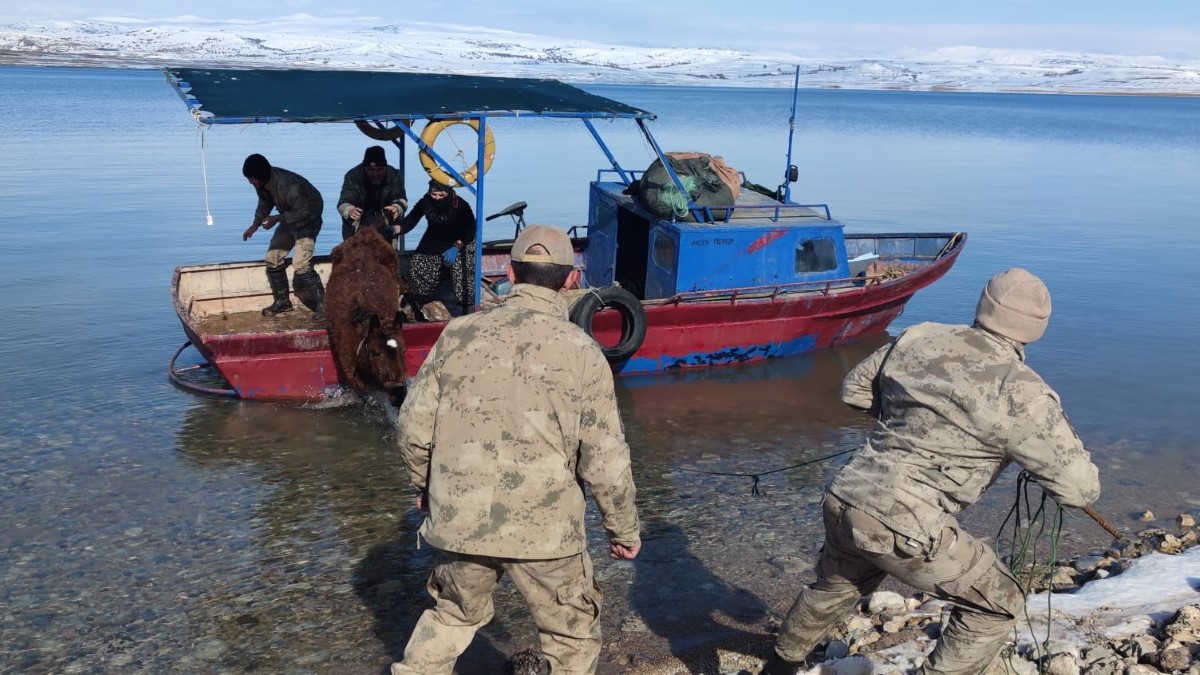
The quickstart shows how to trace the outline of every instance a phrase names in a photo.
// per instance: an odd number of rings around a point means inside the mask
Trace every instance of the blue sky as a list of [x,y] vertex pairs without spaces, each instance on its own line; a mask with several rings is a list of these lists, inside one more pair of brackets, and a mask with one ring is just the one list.
[[393,0],[273,0],[266,2],[215,0],[191,4],[164,3],[159,0],[123,0],[68,2],[18,0],[6,3],[5,20],[70,19],[105,17],[162,18],[186,13],[213,20],[260,20],[301,13],[319,17],[371,16],[387,22],[422,21],[482,26],[558,37],[651,46],[701,45],[759,50],[774,48],[852,51],[866,55],[910,49],[921,50],[952,46],[1062,50],[1200,58],[1200,0],[991,0],[984,2],[973,0],[759,0],[741,5],[723,0],[610,0],[600,3],[518,0],[462,0],[438,3],[400,3]]

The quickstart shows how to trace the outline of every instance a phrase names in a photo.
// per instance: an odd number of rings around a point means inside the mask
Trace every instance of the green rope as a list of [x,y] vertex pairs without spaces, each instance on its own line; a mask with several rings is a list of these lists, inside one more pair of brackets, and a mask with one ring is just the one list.
[[[689,199],[687,195],[681,194],[672,182],[664,185],[661,191],[661,202],[670,207],[675,218],[683,218],[689,215]],[[689,175],[679,175],[680,182],[689,195],[695,191],[696,179]]]
[[[1028,472],[1022,472],[1018,477],[1016,496],[1014,503],[999,530],[996,539],[998,549],[1010,519],[1013,523],[1010,545],[1009,570],[1027,596],[1041,569],[1045,569],[1041,574],[1052,573],[1058,560],[1061,528],[1063,523],[1063,509],[1055,502],[1052,519],[1046,506],[1050,498],[1043,490],[1039,505],[1034,510],[1030,496],[1030,484],[1034,482]],[[1053,579],[1051,575],[1047,597],[1047,624],[1045,640],[1039,642],[1035,635],[1034,645],[1039,665],[1038,672],[1044,675],[1047,671],[1049,663],[1048,657],[1052,615]],[[1041,566],[1038,562],[1038,548],[1043,536],[1047,534],[1049,528],[1049,559]],[[1030,625],[1030,634],[1034,635],[1026,604],[1024,610],[1026,624]],[[1014,672],[1010,655],[1005,657],[1007,672]],[[1022,509],[1028,524],[1022,528]]]

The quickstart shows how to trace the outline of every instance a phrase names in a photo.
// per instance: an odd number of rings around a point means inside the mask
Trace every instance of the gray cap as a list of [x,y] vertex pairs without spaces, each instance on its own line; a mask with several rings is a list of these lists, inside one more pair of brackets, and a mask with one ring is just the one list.
[[[544,225],[533,225],[525,228],[513,243],[511,258],[514,262],[549,263],[559,265],[574,266],[575,260],[573,246],[566,232],[558,228]],[[547,253],[530,253],[529,250],[540,245]]]

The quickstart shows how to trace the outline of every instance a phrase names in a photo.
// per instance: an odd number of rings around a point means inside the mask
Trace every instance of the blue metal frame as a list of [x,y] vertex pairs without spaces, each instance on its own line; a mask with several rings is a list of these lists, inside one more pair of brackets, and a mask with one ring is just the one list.
[[[480,117],[477,142],[477,175],[476,206],[475,210],[476,218],[475,262],[474,299],[476,307],[480,306],[482,289],[482,260],[483,240],[482,231],[484,219],[484,188],[486,138],[488,129],[486,117]],[[460,184],[467,185],[456,173],[456,178]]]
[[791,194],[790,168],[792,164],[793,139],[795,128],[795,123],[798,94],[798,89],[800,70],[799,64],[796,67],[793,91],[793,97],[789,122],[789,130],[786,163],[783,181],[784,188],[783,197],[783,202],[791,202]]
[[612,170],[619,174],[622,184],[628,187],[632,182],[632,174],[627,172],[620,167],[619,163],[613,154],[604,142],[602,138],[590,119],[584,118],[583,122],[609,161],[613,168]]
[[[475,292],[476,304],[480,302],[482,291],[482,252],[485,188],[485,172],[480,169],[476,183],[472,185],[412,129],[404,120],[392,119],[392,123],[414,142],[419,151],[427,153],[438,165],[475,196],[476,228]],[[679,178],[672,169],[656,140],[644,122],[644,117],[632,115],[602,115],[571,113],[540,115],[562,119],[581,119],[599,147],[624,185],[630,186],[634,172],[624,169],[594,125],[591,119],[620,117],[635,119],[639,128],[657,155],[667,168],[681,193],[687,196]],[[433,119],[476,119],[479,124],[477,139],[477,167],[483,167],[485,159],[487,121],[489,117],[515,117],[515,114],[487,112],[465,116],[461,115],[435,115]],[[689,200],[689,207],[701,220],[706,214],[711,220],[711,213],[705,208],[696,206]]]

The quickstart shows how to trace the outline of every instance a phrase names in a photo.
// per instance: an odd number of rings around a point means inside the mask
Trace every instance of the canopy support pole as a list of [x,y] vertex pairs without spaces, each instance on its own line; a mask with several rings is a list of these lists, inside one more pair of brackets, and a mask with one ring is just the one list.
[[621,166],[602,138],[590,119],[586,118],[582,118],[582,120],[598,145],[607,158],[613,168],[619,175],[624,185],[628,187],[632,182],[630,178]]

